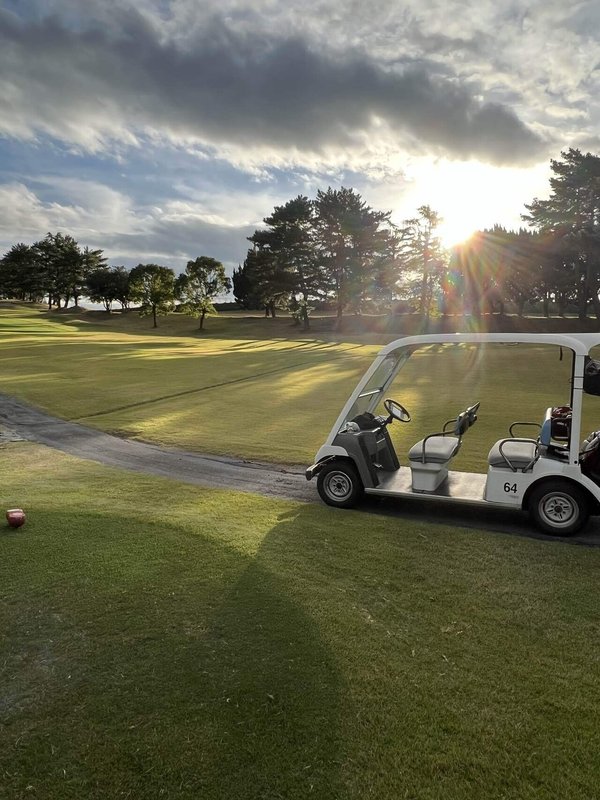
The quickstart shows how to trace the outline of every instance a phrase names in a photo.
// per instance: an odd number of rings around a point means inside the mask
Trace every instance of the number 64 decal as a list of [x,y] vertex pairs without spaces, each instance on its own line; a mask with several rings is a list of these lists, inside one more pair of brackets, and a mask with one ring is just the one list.
[[517,493],[517,483],[511,484],[507,481],[504,485],[504,492],[509,493]]

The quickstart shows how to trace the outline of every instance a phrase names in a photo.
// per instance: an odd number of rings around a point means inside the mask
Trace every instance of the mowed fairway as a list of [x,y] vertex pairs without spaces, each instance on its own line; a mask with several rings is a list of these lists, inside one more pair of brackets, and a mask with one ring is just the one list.
[[250,329],[236,320],[209,320],[221,334],[197,335],[191,319],[173,316],[155,332],[134,313],[108,319],[102,314],[87,314],[82,319],[46,313],[40,309],[0,307],[0,367],[3,377],[3,390],[60,416],[120,434],[199,451],[252,457],[283,462],[311,458],[346,396],[379,348],[357,344],[320,342],[296,336],[288,320],[274,321],[277,338],[268,338],[268,329],[259,318]]
[[[91,313],[76,315],[47,314],[43,309],[5,304],[0,309],[0,366],[3,390],[61,417],[122,435],[195,451],[285,463],[310,463],[336,418],[346,398],[381,346],[353,341],[323,341],[300,334],[287,319],[269,320],[227,316],[208,320],[208,333],[198,334],[191,319],[172,314],[156,332],[134,312],[122,316]],[[434,348],[414,353],[389,393],[407,406],[414,416],[412,424],[391,426],[401,460],[406,464],[409,447],[423,436],[441,429],[442,423],[473,402],[482,401],[479,421],[466,437],[453,469],[485,472],[487,452],[515,420],[540,421],[547,406],[565,404],[569,399],[570,359],[559,360],[558,348],[497,345],[484,350],[468,346],[446,349],[442,357]],[[600,427],[600,399],[586,398],[583,435]],[[520,429],[520,435],[535,435],[535,429]]]
[[3,504],[25,506],[29,519],[24,529],[0,531],[0,715],[1,796],[9,798],[166,798],[219,800],[413,798],[432,800],[510,798],[594,798],[600,783],[600,757],[597,746],[600,687],[597,658],[600,550],[414,523],[309,505],[191,487],[85,463],[37,445],[18,443],[1,447]]

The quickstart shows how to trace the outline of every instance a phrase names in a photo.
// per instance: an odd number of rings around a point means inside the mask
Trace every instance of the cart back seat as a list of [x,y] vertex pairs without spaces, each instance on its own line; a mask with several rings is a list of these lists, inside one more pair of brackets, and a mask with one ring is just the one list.
[[[548,409],[543,422],[540,427],[540,436],[536,439],[520,438],[512,437],[499,440],[492,447],[488,455],[488,463],[490,467],[508,470],[512,472],[527,472],[532,470],[534,465],[540,456],[546,453],[551,443],[551,413],[552,409]],[[530,424],[534,423],[512,423],[511,428],[515,425]]]
[[488,455],[488,463],[491,467],[507,469],[511,471],[528,471],[532,468],[538,457],[538,442],[534,440],[513,439],[502,439],[495,443]]

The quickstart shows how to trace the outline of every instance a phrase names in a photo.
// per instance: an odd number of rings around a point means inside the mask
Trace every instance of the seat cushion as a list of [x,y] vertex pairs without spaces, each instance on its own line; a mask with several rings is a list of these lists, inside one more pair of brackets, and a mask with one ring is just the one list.
[[459,438],[454,436],[432,436],[426,440],[423,439],[416,443],[409,451],[409,460],[415,462],[423,462],[423,444],[425,441],[425,463],[437,463],[442,464],[448,461],[455,455],[459,448],[460,442]]
[[[515,469],[524,469],[532,465],[536,458],[537,452],[537,445],[535,441],[514,441],[510,439],[503,439],[495,443],[488,455],[488,462],[490,466],[510,469],[507,459]],[[502,452],[499,450],[502,444]]]

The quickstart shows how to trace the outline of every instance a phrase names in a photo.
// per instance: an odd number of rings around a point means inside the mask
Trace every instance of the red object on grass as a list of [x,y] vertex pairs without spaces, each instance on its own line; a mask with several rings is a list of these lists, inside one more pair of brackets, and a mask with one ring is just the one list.
[[25,522],[25,513],[23,509],[17,508],[6,510],[6,518],[8,523],[10,527],[17,528],[22,526]]

